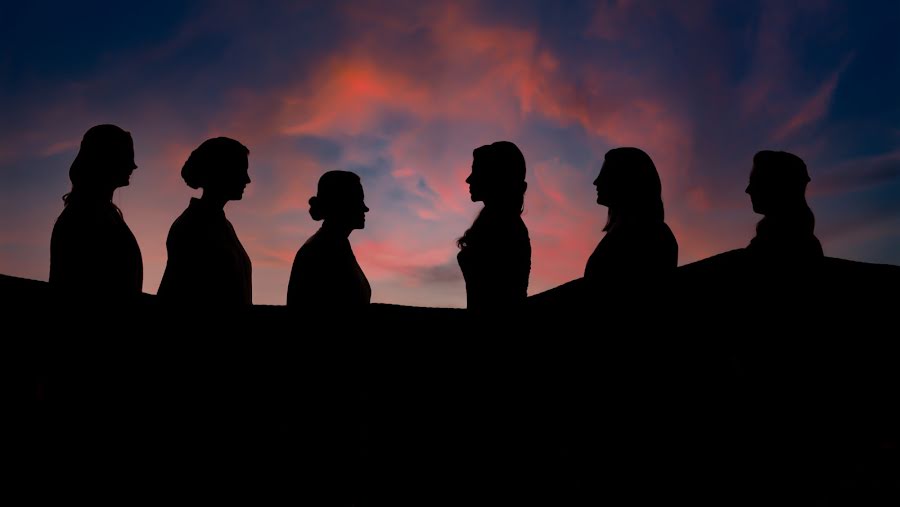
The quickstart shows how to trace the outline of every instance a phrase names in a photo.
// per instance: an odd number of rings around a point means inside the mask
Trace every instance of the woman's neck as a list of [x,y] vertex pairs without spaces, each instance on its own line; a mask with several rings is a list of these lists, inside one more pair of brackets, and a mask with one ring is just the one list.
[[354,228],[341,224],[338,224],[325,220],[322,225],[321,230],[326,234],[344,238],[348,238]]
[[211,208],[216,209],[224,209],[225,204],[230,200],[221,195],[214,192],[209,192],[205,190],[201,196],[200,201],[205,205]]
[[485,202],[483,213],[494,215],[513,215],[517,216],[521,215],[521,208],[516,207],[515,203],[501,202],[493,202],[491,203]]
[[[73,198],[79,201],[89,203],[111,203],[115,188],[107,188],[77,189],[73,188],[72,192],[69,195],[69,199]],[[66,202],[70,202],[68,198]]]

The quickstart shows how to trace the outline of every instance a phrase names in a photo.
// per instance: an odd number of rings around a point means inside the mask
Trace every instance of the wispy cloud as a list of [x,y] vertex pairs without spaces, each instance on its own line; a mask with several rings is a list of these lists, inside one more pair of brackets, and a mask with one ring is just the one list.
[[804,102],[796,113],[786,123],[776,130],[773,136],[774,141],[783,141],[799,130],[805,127],[820,121],[826,117],[841,75],[849,62],[849,58],[845,63],[823,82],[814,95]]

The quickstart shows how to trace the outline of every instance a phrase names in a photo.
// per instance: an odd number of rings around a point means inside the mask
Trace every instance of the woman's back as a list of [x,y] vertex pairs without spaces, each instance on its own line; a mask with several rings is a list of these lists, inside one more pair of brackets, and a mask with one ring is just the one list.
[[141,294],[143,272],[141,254],[137,241],[116,207],[110,202],[78,202],[73,199],[64,209],[54,225],[51,240],[51,250],[50,283],[67,290],[76,290],[80,293],[109,297]]
[[651,222],[643,224],[638,223],[630,224],[624,223],[611,228],[600,242],[587,262],[584,275],[588,279],[595,279],[613,277],[640,277],[665,275],[677,267],[678,246],[674,234],[664,222]]
[[531,265],[531,246],[527,228],[519,213],[494,212],[485,208],[466,237],[467,242],[461,249],[457,258],[466,283],[468,309],[479,309],[507,306],[523,302],[526,298]]
[[250,259],[222,209],[204,205],[200,199],[192,198],[188,207],[172,225],[167,239],[168,261],[158,295],[172,301],[188,302],[208,304],[245,305],[252,304],[252,267]]
[[328,230],[320,229],[304,243],[297,253],[293,264],[288,288],[287,301],[288,306],[307,307],[326,307],[336,309],[356,308],[369,304],[371,299],[371,288],[352,251],[348,237],[338,234],[331,234]]

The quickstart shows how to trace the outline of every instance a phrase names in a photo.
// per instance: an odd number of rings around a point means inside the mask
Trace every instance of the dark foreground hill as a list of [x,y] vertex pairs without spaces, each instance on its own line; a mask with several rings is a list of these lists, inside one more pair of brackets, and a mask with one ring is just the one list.
[[586,290],[580,281],[534,297],[519,311],[479,317],[460,310],[374,305],[363,314],[339,315],[263,306],[238,311],[213,308],[167,308],[148,294],[135,301],[93,302],[55,294],[42,282],[0,276],[5,367],[4,440],[8,484],[38,501],[50,497],[96,501],[285,502],[313,505],[601,505],[682,503],[713,505],[897,505],[900,500],[900,348],[897,344],[900,268],[830,259],[806,269],[749,268],[739,254],[733,252],[682,268],[671,281],[618,281]]

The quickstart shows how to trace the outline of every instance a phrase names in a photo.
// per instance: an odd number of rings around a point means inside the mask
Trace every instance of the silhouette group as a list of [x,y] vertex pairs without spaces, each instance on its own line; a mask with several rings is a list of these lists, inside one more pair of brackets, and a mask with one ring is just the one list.
[[[127,185],[136,166],[131,134],[115,125],[97,125],[86,132],[70,169],[71,191],[63,197],[65,207],[54,225],[51,242],[50,284],[62,291],[115,301],[126,300],[142,293],[142,256],[136,240],[112,198],[115,189]],[[157,293],[161,301],[180,306],[238,307],[252,305],[252,262],[224,212],[226,202],[241,200],[249,179],[248,148],[234,139],[220,137],[206,140],[191,153],[180,172],[187,186],[203,191],[171,225],[166,244],[169,259]],[[478,313],[513,308],[526,301],[531,262],[531,245],[527,227],[522,217],[527,186],[525,157],[515,143],[500,141],[474,149],[468,184],[472,201],[484,204],[472,225],[457,241],[459,252],[457,258],[466,286],[467,308]],[[582,282],[594,290],[609,281],[655,281],[670,275],[677,266],[678,242],[664,220],[661,179],[650,156],[636,147],[609,149],[596,179],[597,203],[609,210],[604,236],[587,261]],[[287,294],[287,306],[356,310],[371,302],[371,287],[354,254],[348,238],[353,230],[365,228],[364,188],[358,175],[348,171],[328,171],[319,178],[317,194],[309,199],[311,217],[323,225],[299,248],[292,267]],[[804,196],[810,178],[804,161],[791,153],[763,150],[755,155],[747,189],[754,211],[762,215],[755,236],[742,253],[750,265],[807,265],[825,257],[814,233],[814,217]]]

